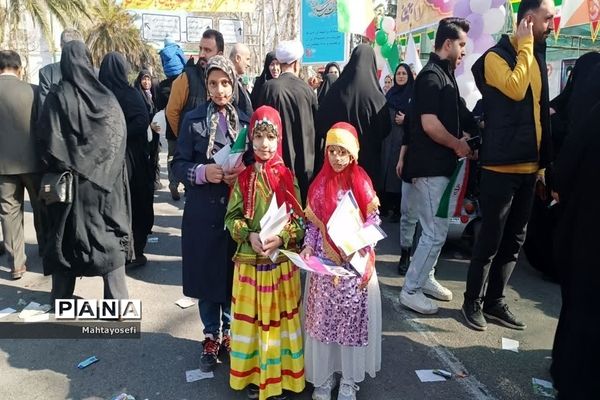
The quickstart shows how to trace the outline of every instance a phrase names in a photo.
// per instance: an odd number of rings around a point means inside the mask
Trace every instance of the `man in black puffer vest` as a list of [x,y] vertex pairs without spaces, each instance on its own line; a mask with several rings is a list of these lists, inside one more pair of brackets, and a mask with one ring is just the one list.
[[468,325],[477,330],[484,331],[487,327],[486,318],[493,319],[510,328],[522,330],[527,327],[508,308],[504,298],[504,290],[515,266],[522,245],[525,239],[525,232],[532,206],[536,181],[543,181],[543,170],[551,159],[552,154],[549,121],[549,104],[548,83],[545,56],[545,41],[551,30],[550,25],[554,16],[554,4],[552,0],[523,0],[520,4],[517,19],[518,27],[514,36],[510,38],[505,35],[475,63],[472,69],[477,85],[483,96],[483,107],[486,111],[484,132],[480,157],[482,168],[479,199],[482,216],[481,230],[474,246],[472,258],[468,273],[465,297],[462,312]]

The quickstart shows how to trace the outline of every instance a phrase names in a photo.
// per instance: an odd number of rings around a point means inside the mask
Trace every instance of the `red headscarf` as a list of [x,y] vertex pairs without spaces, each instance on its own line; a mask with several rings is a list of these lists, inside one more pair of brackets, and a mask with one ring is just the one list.
[[[337,206],[339,192],[351,190],[357,201],[363,220],[366,220],[369,214],[377,210],[379,202],[371,181],[364,169],[357,164],[359,146],[357,130],[351,125],[344,122],[339,122],[332,126],[327,134],[325,149],[325,161],[321,170],[314,180],[309,189],[308,194],[306,213],[306,218],[318,227],[324,239],[323,246],[327,257],[339,264],[342,260],[340,252],[327,233],[326,225]],[[327,148],[332,145],[342,146],[349,151],[353,158],[350,164],[341,172],[335,172],[330,163],[327,154]]]
[[[250,141],[253,141],[254,130],[257,125],[263,123],[269,124],[273,126],[278,135],[278,144],[276,153],[270,160],[264,161],[255,155],[256,163],[261,164],[260,173],[264,175],[265,180],[276,195],[277,203],[280,206],[286,202],[288,211],[292,210],[299,216],[304,216],[302,208],[295,195],[294,177],[292,173],[284,164],[282,157],[282,151],[283,129],[281,119],[278,111],[270,106],[261,106],[252,115],[249,127],[248,133]],[[244,216],[250,220],[254,217],[256,194],[257,169],[255,165],[250,165],[240,174],[238,180],[244,201]]]

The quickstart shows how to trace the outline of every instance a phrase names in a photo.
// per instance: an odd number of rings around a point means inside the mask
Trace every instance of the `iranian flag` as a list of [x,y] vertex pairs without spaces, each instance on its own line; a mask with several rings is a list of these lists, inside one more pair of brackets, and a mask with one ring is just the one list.
[[446,218],[460,216],[464,198],[466,193],[469,176],[469,160],[463,157],[459,162],[443,194],[437,211],[436,216],[440,218]]
[[247,133],[247,127],[244,127],[238,134],[236,139],[231,149],[228,159],[228,167],[223,169],[230,170],[234,169],[238,167],[242,164],[242,158],[244,153],[246,149]]
[[364,35],[366,32],[368,27],[373,21],[375,16],[373,4],[373,0],[337,0],[338,28],[339,32],[351,33]]

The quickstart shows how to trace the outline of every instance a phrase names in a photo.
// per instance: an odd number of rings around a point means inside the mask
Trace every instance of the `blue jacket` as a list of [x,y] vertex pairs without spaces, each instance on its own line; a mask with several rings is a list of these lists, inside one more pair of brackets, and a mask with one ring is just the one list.
[[168,44],[159,52],[164,72],[167,77],[178,76],[183,70],[186,61],[185,60],[183,51],[179,45],[175,43]]

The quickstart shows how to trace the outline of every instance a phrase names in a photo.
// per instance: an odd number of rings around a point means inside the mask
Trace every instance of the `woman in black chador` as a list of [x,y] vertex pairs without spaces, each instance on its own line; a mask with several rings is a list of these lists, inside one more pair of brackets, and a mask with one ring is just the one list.
[[39,123],[39,136],[41,153],[47,167],[46,173],[71,172],[73,177],[71,202],[46,202],[48,219],[47,246],[44,256],[44,275],[52,274],[52,300],[72,297],[75,286],[75,278],[81,276],[102,276],[104,281],[104,298],[128,299],[124,266],[130,250],[131,236],[129,226],[130,213],[127,177],[125,166],[126,122],[118,102],[112,92],[99,82],[94,73],[89,52],[83,42],[71,41],[62,50],[61,65],[62,81],[50,91],[46,99]]
[[130,86],[127,80],[128,67],[125,58],[120,53],[110,52],[103,59],[100,67],[99,76],[100,81],[114,93],[123,111],[127,125],[127,134],[126,161],[128,178],[131,194],[132,218],[132,227],[135,255],[135,260],[130,265],[143,265],[147,262],[144,252],[148,234],[151,232],[154,218],[153,207],[154,173],[150,156],[150,148],[147,136],[147,131],[149,124],[149,115],[144,101],[140,92]]

